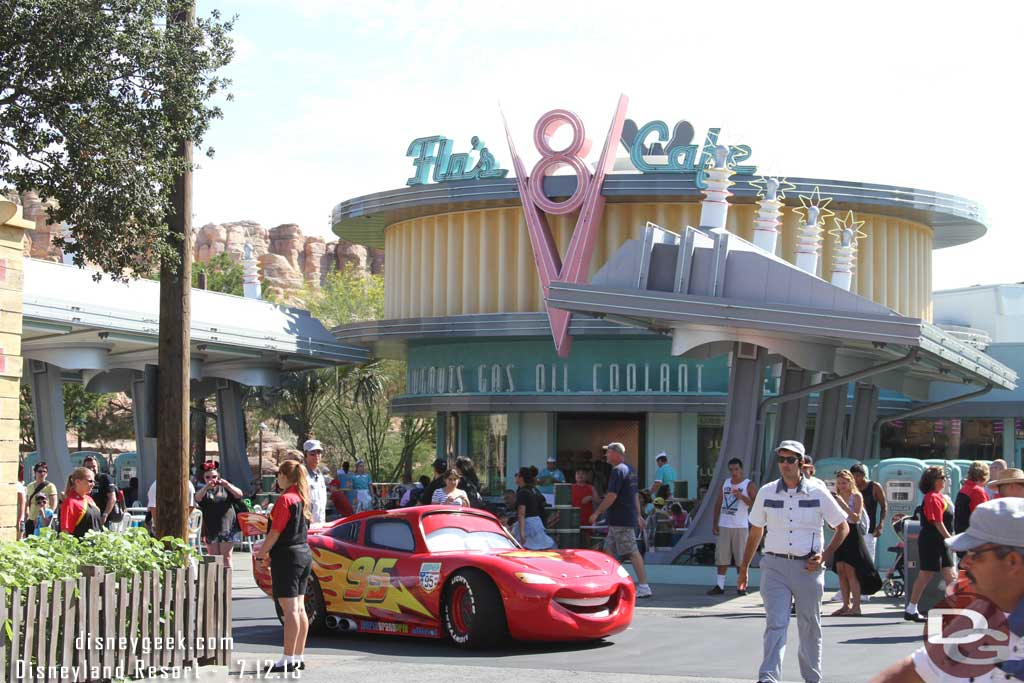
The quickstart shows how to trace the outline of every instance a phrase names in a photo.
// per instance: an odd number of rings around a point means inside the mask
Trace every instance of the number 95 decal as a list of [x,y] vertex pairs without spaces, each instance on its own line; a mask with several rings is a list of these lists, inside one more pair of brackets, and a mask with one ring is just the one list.
[[344,580],[347,586],[344,592],[344,601],[364,601],[370,603],[379,603],[385,601],[391,582],[391,573],[398,559],[393,558],[386,558],[376,559],[367,555],[356,559],[350,564]]

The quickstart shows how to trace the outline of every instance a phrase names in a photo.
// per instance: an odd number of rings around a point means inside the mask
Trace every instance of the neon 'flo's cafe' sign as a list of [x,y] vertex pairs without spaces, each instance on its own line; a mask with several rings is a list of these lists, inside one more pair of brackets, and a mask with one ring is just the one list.
[[[670,138],[668,124],[659,120],[649,122],[640,127],[629,118],[624,122],[620,142],[628,152],[632,165],[643,174],[678,173],[696,173],[696,185],[703,190],[706,186],[703,171],[712,166],[715,147],[719,144],[720,128],[709,128],[702,146],[693,143],[694,131],[693,125],[682,119],[674,127]],[[506,177],[508,170],[500,168],[500,164],[477,135],[472,138],[470,152],[453,153],[453,140],[437,135],[414,139],[409,145],[406,156],[413,157],[415,172],[405,183],[410,186],[456,181]],[[757,166],[740,163],[749,159],[752,152],[750,145],[730,145],[726,164],[737,175],[753,176]]]

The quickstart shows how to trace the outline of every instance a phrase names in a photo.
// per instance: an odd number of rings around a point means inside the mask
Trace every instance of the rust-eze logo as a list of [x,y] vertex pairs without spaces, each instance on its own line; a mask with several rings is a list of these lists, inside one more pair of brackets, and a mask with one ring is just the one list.
[[978,678],[990,672],[1001,662],[1007,661],[1011,658],[1009,627],[1002,611],[986,598],[972,593],[957,593],[941,601],[928,611],[925,632],[925,646],[927,654],[938,669],[950,676],[960,678]]

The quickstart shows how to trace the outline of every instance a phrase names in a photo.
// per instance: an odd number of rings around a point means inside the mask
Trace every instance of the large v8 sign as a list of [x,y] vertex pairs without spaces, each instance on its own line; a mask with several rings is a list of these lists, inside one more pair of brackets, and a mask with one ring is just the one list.
[[[635,593],[629,574],[611,557],[594,551],[576,550],[536,552],[521,549],[492,514],[478,510],[438,506],[424,506],[394,510],[366,512],[313,528],[307,539],[313,555],[313,572],[304,598],[312,632],[332,629],[434,638],[444,637],[469,647],[499,644],[509,639],[565,641],[603,638],[625,629],[631,621]],[[272,582],[268,569],[254,563],[254,573],[261,588],[272,597]]]

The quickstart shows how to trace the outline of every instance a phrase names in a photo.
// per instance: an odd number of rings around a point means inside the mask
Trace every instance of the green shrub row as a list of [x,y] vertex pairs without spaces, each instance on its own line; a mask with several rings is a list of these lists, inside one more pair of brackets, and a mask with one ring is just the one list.
[[0,586],[24,588],[45,581],[56,581],[80,576],[80,567],[84,565],[98,565],[122,578],[144,571],[172,569],[187,566],[195,553],[183,540],[171,537],[160,539],[153,538],[144,528],[133,528],[123,532],[90,532],[82,539],[45,529],[40,536],[14,542],[0,543]]

